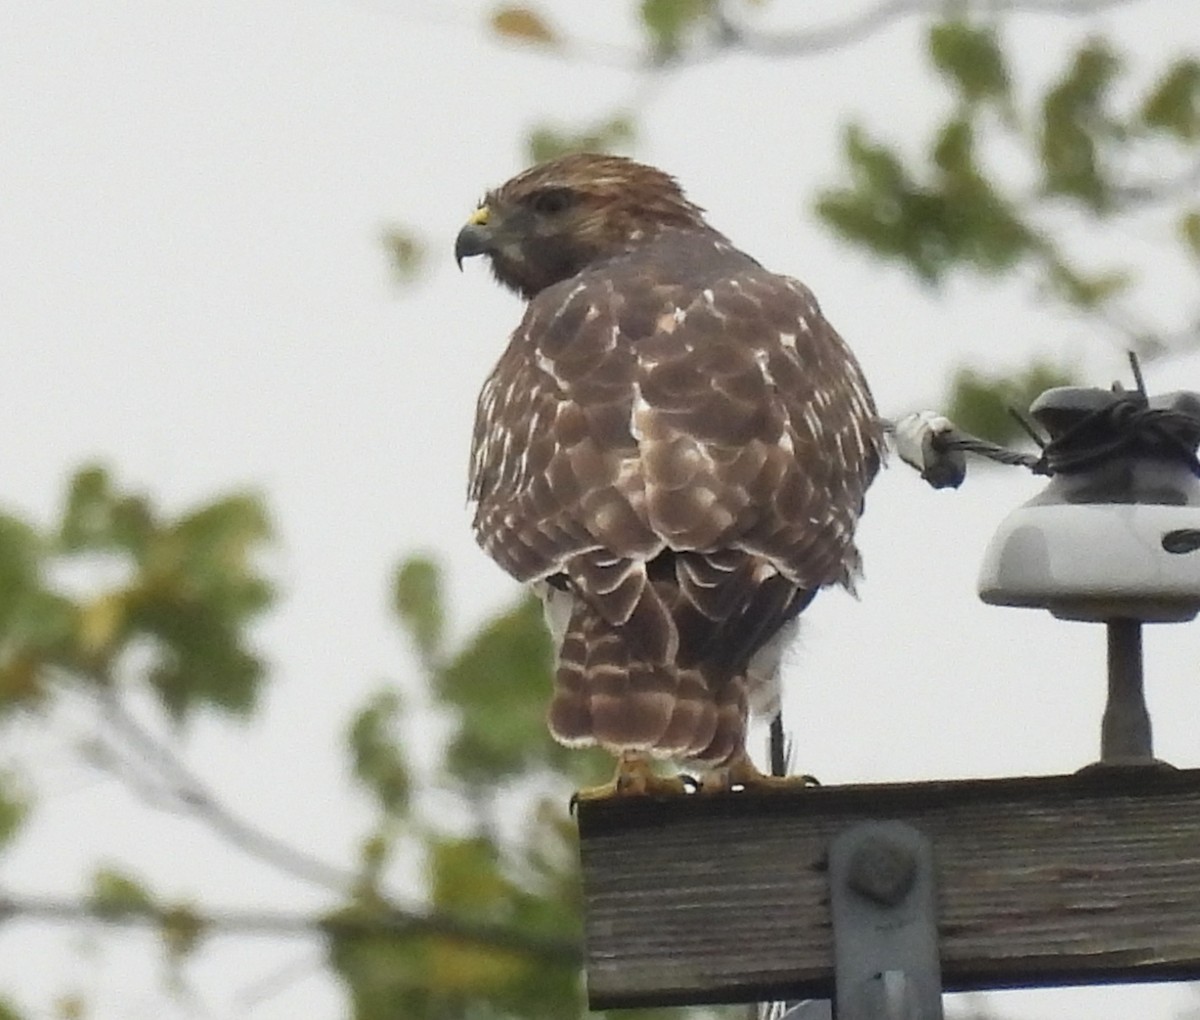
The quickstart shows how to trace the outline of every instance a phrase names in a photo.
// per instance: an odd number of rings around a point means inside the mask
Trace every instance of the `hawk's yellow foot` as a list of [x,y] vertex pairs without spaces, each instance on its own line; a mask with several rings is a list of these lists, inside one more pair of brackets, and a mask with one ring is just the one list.
[[745,752],[741,752],[724,766],[706,774],[699,787],[699,792],[708,795],[736,792],[767,793],[790,792],[820,785],[812,775],[776,776],[762,773],[754,764]]
[[612,780],[603,785],[581,789],[572,798],[571,804],[572,808],[580,801],[591,801],[630,796],[673,797],[688,794],[696,788],[696,782],[689,777],[679,775],[663,776],[655,772],[649,756],[636,752],[624,752],[618,759],[616,771]]

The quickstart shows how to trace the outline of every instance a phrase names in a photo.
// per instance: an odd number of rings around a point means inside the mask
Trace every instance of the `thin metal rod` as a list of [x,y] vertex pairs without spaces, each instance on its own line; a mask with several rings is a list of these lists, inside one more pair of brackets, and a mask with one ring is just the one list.
[[787,772],[787,741],[782,719],[782,709],[773,718],[770,725],[769,744],[770,769],[773,776],[784,776]]
[[1150,763],[1154,761],[1150,717],[1145,701],[1141,621],[1133,619],[1114,619],[1107,621],[1108,695],[1102,722],[1101,747],[1101,762],[1108,764]]

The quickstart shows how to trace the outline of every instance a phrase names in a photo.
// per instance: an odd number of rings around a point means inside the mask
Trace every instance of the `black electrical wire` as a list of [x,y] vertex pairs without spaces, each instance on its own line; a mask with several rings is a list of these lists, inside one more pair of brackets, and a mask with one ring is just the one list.
[[1156,454],[1180,458],[1199,478],[1200,415],[1175,407],[1152,407],[1141,391],[1114,393],[1112,402],[1087,414],[1059,436],[1039,441],[1042,448],[1040,455],[1017,451],[974,436],[955,427],[936,433],[930,440],[934,452],[945,455],[960,451],[984,457],[1000,464],[1025,467],[1036,474],[1051,475],[1081,471],[1122,454]]

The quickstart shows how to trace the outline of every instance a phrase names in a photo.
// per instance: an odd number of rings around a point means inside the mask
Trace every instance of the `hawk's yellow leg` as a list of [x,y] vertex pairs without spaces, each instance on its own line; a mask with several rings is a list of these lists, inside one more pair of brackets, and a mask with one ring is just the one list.
[[643,753],[634,751],[626,751],[619,756],[616,771],[612,780],[605,784],[580,790],[572,797],[572,804],[587,800],[599,800],[614,797],[637,796],[677,796],[686,794],[695,789],[695,781],[683,776],[663,776],[655,773],[650,757]]
[[700,792],[704,794],[718,794],[744,791],[753,793],[790,792],[820,785],[812,775],[775,776],[762,773],[754,764],[746,752],[741,751],[725,765],[706,774],[700,785]]

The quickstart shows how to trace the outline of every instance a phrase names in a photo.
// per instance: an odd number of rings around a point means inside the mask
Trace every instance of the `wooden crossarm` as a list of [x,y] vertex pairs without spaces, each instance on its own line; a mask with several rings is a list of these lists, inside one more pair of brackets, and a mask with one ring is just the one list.
[[941,964],[945,990],[1160,980],[1200,980],[1200,771],[1145,767],[1061,776],[826,787],[785,794],[586,801],[579,805],[588,986],[591,1008],[824,997],[832,995],[832,938],[826,875],[827,848],[834,835],[861,820],[902,820],[924,832],[934,843]]

